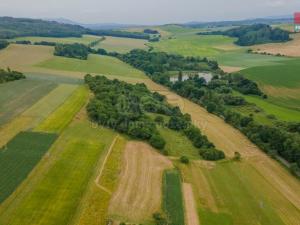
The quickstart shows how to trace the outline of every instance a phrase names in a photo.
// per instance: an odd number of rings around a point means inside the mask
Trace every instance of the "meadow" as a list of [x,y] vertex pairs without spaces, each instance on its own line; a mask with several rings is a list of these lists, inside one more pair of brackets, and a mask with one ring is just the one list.
[[296,59],[283,62],[279,65],[274,65],[254,67],[241,71],[247,78],[252,79],[258,83],[263,90],[269,97],[269,101],[274,104],[287,108],[299,110],[300,108],[300,98],[299,100],[300,92],[300,78],[298,75],[300,72],[300,62],[298,59]]
[[23,112],[55,88],[57,84],[50,82],[45,82],[37,80],[29,79],[22,80],[0,84],[0,126],[8,122],[15,117]]
[[163,181],[163,208],[166,214],[168,219],[172,225],[181,225],[185,223],[184,214],[183,197],[182,193],[181,180],[179,172],[176,170],[168,170],[164,172]]
[[60,57],[54,57],[46,61],[40,63],[35,66],[49,69],[79,72],[92,73],[107,75],[113,75],[125,77],[136,78],[145,78],[142,72],[137,70],[115,58],[107,56],[94,55],[90,54],[87,60],[72,59],[68,58]]
[[148,41],[140,39],[126,38],[114,37],[110,37],[106,36],[104,41],[99,42],[96,46],[92,47],[95,49],[102,48],[109,52],[114,52],[125,53],[130,51],[133,49],[137,49],[137,48],[141,49],[145,49],[149,48],[145,45],[149,42]]
[[22,182],[28,175],[35,166],[40,160],[50,147],[58,136],[54,134],[50,134],[31,132],[22,132],[17,135],[8,143],[4,147],[0,149],[0,203],[4,201]]

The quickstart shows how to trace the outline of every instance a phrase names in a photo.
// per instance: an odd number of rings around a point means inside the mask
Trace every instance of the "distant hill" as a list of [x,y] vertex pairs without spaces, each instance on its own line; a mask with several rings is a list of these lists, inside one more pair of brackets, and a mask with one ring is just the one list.
[[81,26],[77,25],[66,24],[60,23],[53,21],[47,21],[39,19],[18,18],[6,17],[0,17],[0,39],[12,38],[22,36],[36,36],[59,37],[79,37],[83,34],[87,32],[87,29]]
[[257,24],[266,24],[270,25],[275,24],[293,23],[293,19],[292,16],[283,16],[281,17],[273,17],[259,18],[243,20],[231,21],[226,21],[206,22],[195,22],[195,21],[182,24],[184,26],[194,28],[210,28],[215,27],[234,26],[250,25]]
[[0,39],[8,39],[18,37],[27,36],[62,37],[80,37],[84,34],[88,34],[104,36],[124,37],[131,38],[151,40],[151,35],[140,32],[132,32],[117,30],[117,28],[113,29],[113,26],[117,27],[119,25],[107,24],[103,24],[101,30],[101,25],[80,25],[75,22],[61,18],[57,19],[49,19],[45,20],[37,19],[20,18],[4,17],[0,17]]

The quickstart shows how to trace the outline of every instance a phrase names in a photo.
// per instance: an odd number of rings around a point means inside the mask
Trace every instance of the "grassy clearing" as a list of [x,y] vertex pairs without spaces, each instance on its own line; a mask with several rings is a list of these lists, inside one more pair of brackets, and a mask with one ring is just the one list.
[[31,187],[24,187],[26,194],[22,196],[18,197],[3,210],[0,211],[0,224],[8,224],[12,225],[27,224],[43,224],[52,225],[68,224],[72,218],[78,206],[90,180],[91,176],[95,171],[95,167],[98,163],[99,157],[109,146],[115,134],[111,131],[103,128],[101,130],[93,128],[89,122],[84,119],[74,121],[62,134],[50,150],[52,163],[46,167],[42,167],[43,174]]
[[9,195],[13,193],[18,186],[28,175],[35,166],[40,160],[50,147],[55,140],[57,136],[54,134],[50,134],[30,132],[21,132],[16,136],[4,147],[0,149],[0,203],[4,201]]
[[98,45],[94,46],[95,49],[100,48],[102,48],[110,52],[114,52],[125,53],[130,51],[133,49],[138,49],[136,48],[143,49],[147,49],[147,46],[144,44],[148,43],[146,40],[129,38],[111,37],[106,36],[104,41],[101,41]]
[[73,93],[62,105],[49,116],[40,124],[35,128],[36,131],[47,132],[56,133],[60,133],[71,121],[75,115],[82,107],[86,102],[89,93],[86,87],[84,86],[79,86]]
[[88,73],[94,73],[106,75],[117,75],[126,77],[137,78],[145,78],[145,75],[141,71],[137,70],[115,58],[106,56],[95,55],[89,54],[88,60],[84,60],[74,59],[62,57],[54,57],[51,59],[43,62],[37,65],[37,66],[45,68],[57,70],[74,71],[78,71]]
[[[264,113],[263,117],[266,117],[268,115],[274,115],[277,119],[285,121],[300,121],[300,111],[296,110],[294,110],[278,105],[274,104],[272,101],[264,99],[254,96],[243,96],[248,102],[256,104],[259,107],[264,110],[265,113]],[[254,113],[254,115],[260,116],[263,113]],[[264,118],[267,120],[268,120],[268,118]]]
[[79,43],[87,45],[94,41],[101,39],[101,37],[99,36],[87,35],[83,35],[83,36],[79,38],[75,37],[58,38],[52,37],[18,37],[10,40],[13,41],[31,41],[32,43],[37,42],[45,41],[49,42],[53,42],[67,44],[75,43]]
[[174,156],[178,157],[185,156],[189,157],[191,159],[198,159],[200,158],[199,151],[200,150],[195,147],[194,147],[190,140],[183,134],[182,133],[171,130],[170,129],[159,126],[158,129],[163,138],[166,140],[166,144],[165,149],[168,153],[170,156]]
[[[80,209],[75,217],[73,224],[80,225],[105,225],[107,221],[108,215],[108,208],[111,195],[108,191],[112,192],[116,189],[117,185],[118,178],[121,171],[121,162],[122,154],[126,144],[126,140],[122,137],[118,137],[109,156],[107,160],[104,168],[97,184],[96,185],[97,179],[95,178],[90,182],[89,189],[86,195],[83,199],[81,205]],[[105,153],[99,162],[98,168],[101,168],[105,157],[107,153],[106,151]],[[96,174],[98,179],[99,174]]]
[[172,225],[182,225],[185,223],[184,214],[183,198],[182,193],[181,180],[179,172],[176,170],[168,170],[164,172],[163,181],[163,207]]
[[0,126],[6,123],[18,115],[23,112],[48,93],[56,87],[57,85],[51,82],[44,82],[30,79],[26,79],[12,82],[9,82],[4,84],[0,84]]

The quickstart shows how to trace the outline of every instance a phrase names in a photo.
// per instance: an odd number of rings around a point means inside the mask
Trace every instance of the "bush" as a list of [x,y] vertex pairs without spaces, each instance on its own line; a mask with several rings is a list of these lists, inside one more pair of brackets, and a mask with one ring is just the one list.
[[185,156],[181,156],[180,161],[181,163],[185,164],[189,164],[189,158]]
[[225,156],[224,152],[216,149],[201,149],[200,152],[199,152],[203,159],[207,160],[212,161],[220,160],[225,158]]
[[154,135],[150,138],[149,143],[155,148],[160,149],[160,150],[164,148],[166,143],[164,139],[159,135],[155,134],[157,135]]

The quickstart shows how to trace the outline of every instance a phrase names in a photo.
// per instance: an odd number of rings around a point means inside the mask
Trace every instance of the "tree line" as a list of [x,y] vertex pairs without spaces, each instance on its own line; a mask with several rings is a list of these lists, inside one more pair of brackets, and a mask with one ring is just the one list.
[[[166,102],[165,97],[156,92],[150,92],[144,84],[130,84],[117,80],[110,80],[103,76],[97,76],[85,75],[85,82],[94,94],[94,98],[92,98],[87,106],[87,111],[89,116],[93,121],[102,125],[113,129],[119,132],[124,133],[134,138],[147,141],[154,147],[163,151],[166,142],[157,130],[157,126],[164,122],[168,128],[183,133],[191,140],[195,147],[199,148],[199,153],[204,159],[213,160],[223,159],[225,156],[223,152],[216,149],[212,143],[208,141],[207,137],[201,134],[199,129],[192,125],[190,115],[182,113],[178,107],[173,107]],[[167,121],[163,121],[162,117],[158,116],[153,120],[147,113],[154,113],[167,116],[170,119]]]
[[72,44],[56,44],[55,47],[54,55],[57,56],[61,56],[78,59],[85,60],[88,58],[89,51],[89,47],[86,46],[82,44],[76,43]]
[[26,78],[24,74],[20,72],[14,71],[9,68],[7,70],[1,69],[0,70],[0,83],[3,83],[17,80],[24,79]]
[[[300,123],[288,123],[279,121],[273,125],[264,125],[254,120],[253,115],[246,116],[236,111],[233,106],[249,105],[257,108],[257,106],[249,103],[241,96],[237,96],[233,94],[233,89],[247,95],[248,94],[260,96],[264,99],[268,97],[261,91],[256,83],[244,77],[240,74],[226,74],[221,72],[216,62],[207,60],[206,58],[185,57],[156,52],[149,52],[141,50],[133,50],[130,52],[116,57],[135,67],[144,71],[152,80],[168,87],[181,96],[185,97],[198,104],[206,108],[208,112],[213,113],[219,116],[246,135],[249,139],[267,153],[273,157],[280,156],[289,162],[293,171],[299,171],[300,163],[300,138],[299,133],[300,127]],[[188,69],[192,70],[211,70],[216,74],[211,81],[207,83],[204,79],[197,76],[191,77],[187,80],[183,81],[179,79],[177,82],[171,83],[168,71],[183,71]]]
[[9,44],[10,43],[4,40],[0,40],[0,50],[6,48]]
[[291,40],[289,36],[289,32],[281,29],[279,28],[273,28],[269,25],[265,24],[254,24],[252,25],[241,26],[239,27],[223,31],[203,32],[197,34],[202,35],[226,35],[226,36],[238,38],[238,39],[235,43],[235,44],[243,46],[249,46],[257,44],[269,43],[276,42],[285,42]]

